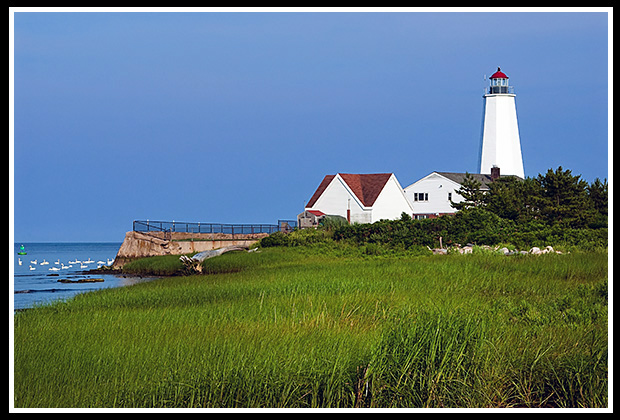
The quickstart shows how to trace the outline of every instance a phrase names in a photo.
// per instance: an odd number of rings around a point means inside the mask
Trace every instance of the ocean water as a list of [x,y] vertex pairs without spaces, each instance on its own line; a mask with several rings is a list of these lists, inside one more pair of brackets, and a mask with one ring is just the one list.
[[[14,288],[14,310],[30,308],[37,305],[70,298],[77,294],[104,288],[126,286],[149,280],[144,278],[129,278],[108,274],[88,274],[87,271],[102,265],[111,265],[122,243],[14,243],[14,252],[13,282]],[[85,278],[103,278],[104,282],[86,283],[64,283],[57,281],[63,279],[76,280]],[[27,255],[18,255],[22,244]]]

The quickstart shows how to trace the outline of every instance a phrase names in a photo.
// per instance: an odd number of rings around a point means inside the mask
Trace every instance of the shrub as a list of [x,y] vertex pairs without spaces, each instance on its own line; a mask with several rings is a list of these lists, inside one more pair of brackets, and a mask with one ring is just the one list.
[[288,236],[282,232],[277,232],[273,233],[266,237],[261,239],[260,243],[261,247],[270,247],[285,246],[289,246],[290,240]]

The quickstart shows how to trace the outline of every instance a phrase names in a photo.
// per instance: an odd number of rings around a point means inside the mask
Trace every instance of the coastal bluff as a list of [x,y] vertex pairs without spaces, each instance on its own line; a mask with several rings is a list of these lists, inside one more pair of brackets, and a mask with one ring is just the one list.
[[166,237],[163,232],[146,232],[128,231],[111,267],[119,269],[128,262],[140,258],[164,255],[180,255],[217,249],[232,246],[248,247],[269,234],[265,233],[240,234],[218,233],[168,232]]

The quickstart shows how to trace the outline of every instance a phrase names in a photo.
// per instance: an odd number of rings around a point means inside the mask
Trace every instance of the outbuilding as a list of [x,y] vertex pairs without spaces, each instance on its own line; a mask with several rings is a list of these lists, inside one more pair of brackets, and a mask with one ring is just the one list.
[[300,228],[304,228],[317,227],[322,219],[326,216],[322,211],[316,210],[306,210],[297,216],[297,226]]
[[413,209],[394,173],[358,174],[352,174],[336,173],[338,174],[325,176],[305,207],[305,213],[318,211],[324,214],[335,215],[345,217],[349,223],[373,223],[382,219],[399,219],[403,212],[411,216]]

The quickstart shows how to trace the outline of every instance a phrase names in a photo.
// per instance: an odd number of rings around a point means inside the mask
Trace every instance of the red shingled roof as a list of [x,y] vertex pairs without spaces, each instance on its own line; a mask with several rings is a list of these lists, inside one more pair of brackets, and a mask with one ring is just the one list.
[[326,175],[323,180],[309,201],[306,206],[306,208],[311,207],[315,204],[318,199],[325,190],[327,187],[335,177],[335,175]]
[[[375,202],[387,182],[392,174],[391,173],[369,174],[344,174],[340,173],[339,175],[365,207],[371,207]],[[328,186],[337,175],[327,175],[323,180],[315,192],[306,206],[308,208],[313,206]]]

